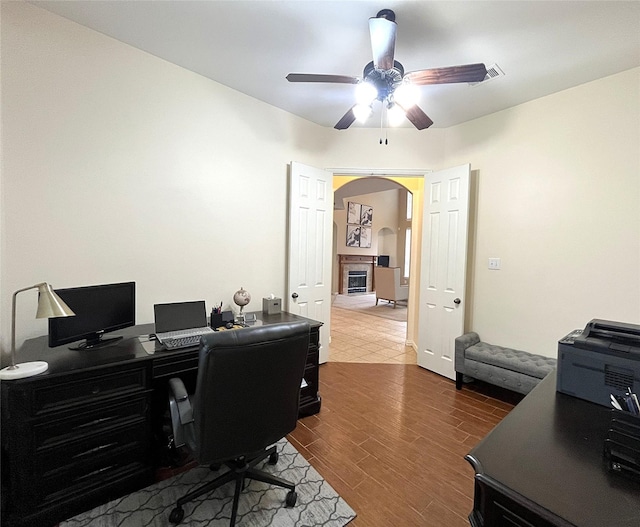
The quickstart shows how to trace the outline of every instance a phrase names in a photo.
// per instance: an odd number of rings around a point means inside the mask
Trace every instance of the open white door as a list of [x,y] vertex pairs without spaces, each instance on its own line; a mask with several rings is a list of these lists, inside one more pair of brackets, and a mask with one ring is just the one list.
[[322,322],[320,338],[319,363],[328,361],[328,353],[330,333],[331,298],[331,264],[333,205],[332,173],[292,161],[289,176],[288,265],[287,311]]
[[465,165],[425,175],[420,289],[418,346],[417,359],[418,365],[451,379],[455,379],[455,338],[463,334],[464,328],[466,271],[470,174],[470,165]]

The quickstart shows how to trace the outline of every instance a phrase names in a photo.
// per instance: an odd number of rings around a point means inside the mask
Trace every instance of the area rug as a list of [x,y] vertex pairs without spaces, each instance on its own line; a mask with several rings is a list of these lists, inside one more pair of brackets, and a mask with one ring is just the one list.
[[[349,523],[356,515],[354,511],[287,440],[283,439],[277,443],[279,459],[276,465],[270,465],[265,461],[261,469],[280,476],[295,483],[298,496],[296,506],[288,509],[284,505],[287,490],[251,480],[241,494],[236,527],[342,527]],[[207,467],[198,467],[119,499],[113,501],[60,523],[60,527],[170,527],[168,517],[178,498],[203,483],[218,476],[221,472],[213,472]],[[229,527],[234,485],[230,482],[208,495],[202,496],[184,506],[185,516],[179,525],[186,527]]]
[[407,307],[406,303],[398,303],[395,309],[393,303],[389,303],[385,300],[380,300],[377,306],[375,294],[345,295],[336,295],[332,307],[354,311],[370,315],[393,320],[407,322]]

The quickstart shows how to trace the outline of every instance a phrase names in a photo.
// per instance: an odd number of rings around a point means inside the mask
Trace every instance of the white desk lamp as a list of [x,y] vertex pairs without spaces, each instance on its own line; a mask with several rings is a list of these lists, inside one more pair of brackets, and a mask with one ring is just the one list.
[[16,365],[15,358],[15,335],[16,313],[16,296],[21,292],[33,289],[39,289],[39,294],[36,318],[48,318],[74,316],[75,314],[55,292],[50,288],[52,287],[45,282],[16,291],[13,295],[12,302],[11,352],[11,365],[0,370],[0,380],[7,380],[23,378],[39,374],[47,370],[48,366],[47,362],[41,361],[27,362]]

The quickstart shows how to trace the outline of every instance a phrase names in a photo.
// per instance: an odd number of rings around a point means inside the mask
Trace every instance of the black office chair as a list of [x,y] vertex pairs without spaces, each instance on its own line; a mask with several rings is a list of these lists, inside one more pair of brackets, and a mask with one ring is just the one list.
[[255,468],[266,457],[271,465],[277,462],[278,454],[274,443],[295,429],[298,415],[299,397],[309,343],[309,325],[305,322],[294,322],[217,332],[201,338],[196,390],[191,403],[181,379],[170,379],[170,407],[176,447],[187,443],[200,465],[210,465],[213,471],[224,463],[230,470],[180,498],[169,516],[170,523],[178,524],[184,517],[183,504],[234,480],[235,489],[230,526],[235,526],[239,499],[246,477],[289,489],[285,506],[294,507],[297,497],[294,484]]

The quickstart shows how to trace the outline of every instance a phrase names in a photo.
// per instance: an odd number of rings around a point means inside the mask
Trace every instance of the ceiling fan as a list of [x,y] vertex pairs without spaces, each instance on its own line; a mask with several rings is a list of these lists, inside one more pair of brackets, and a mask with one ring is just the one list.
[[458,83],[475,83],[483,81],[487,73],[485,65],[481,63],[421,70],[405,73],[402,64],[394,59],[394,55],[397,25],[395,21],[395,13],[389,9],[383,9],[374,17],[369,19],[369,23],[373,60],[364,67],[362,78],[345,75],[292,73],[285,78],[290,82],[314,82],[355,84],[357,103],[347,111],[334,127],[339,130],[346,129],[357,119],[363,121],[371,115],[373,102],[378,99],[387,109],[390,118],[393,113],[406,118],[419,130],[427,128],[434,123],[417,105],[417,86],[435,84]]

